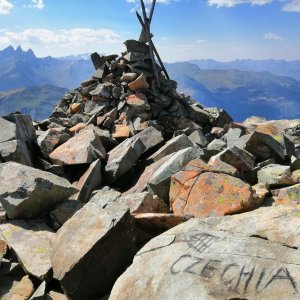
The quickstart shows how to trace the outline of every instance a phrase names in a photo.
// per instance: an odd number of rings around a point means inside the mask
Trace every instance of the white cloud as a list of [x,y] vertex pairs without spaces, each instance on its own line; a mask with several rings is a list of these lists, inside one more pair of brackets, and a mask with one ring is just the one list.
[[14,6],[9,0],[0,0],[0,14],[10,14],[10,13]]
[[201,39],[200,39],[195,42],[198,44],[200,44],[205,42],[205,40]]
[[52,30],[41,28],[37,29],[28,29],[21,31],[4,30],[0,32],[0,49],[11,45],[15,47],[21,45],[23,49],[27,49],[32,48],[38,56],[45,56],[49,55],[56,56],[61,56],[74,54],[91,53],[97,51],[103,53],[119,53],[124,50],[123,40],[130,38],[126,35],[121,37],[119,34],[110,29],[104,28],[97,29],[87,28],[77,28],[56,30]]
[[33,2],[32,7],[42,10],[40,9],[43,9],[45,6],[44,1],[42,0],[32,0],[32,4]]
[[209,0],[207,1],[209,6],[226,7],[232,7],[241,4],[248,4],[261,6],[264,5],[269,4],[274,1],[272,0]]
[[283,6],[282,10],[288,12],[300,12],[300,0],[292,0],[290,1]]
[[71,29],[66,29],[55,31],[41,28],[39,29],[27,29],[23,31],[19,32],[9,31],[2,31],[0,34],[0,44],[20,44],[25,43],[34,45],[35,44],[43,45],[52,44],[57,44],[66,46],[71,45],[75,45],[89,43],[99,41],[104,44],[110,44],[115,43],[120,41],[120,36],[112,30],[108,29],[75,28]]
[[267,33],[263,35],[263,39],[271,40],[282,41],[283,41],[283,37],[277,34],[270,32],[268,33]]

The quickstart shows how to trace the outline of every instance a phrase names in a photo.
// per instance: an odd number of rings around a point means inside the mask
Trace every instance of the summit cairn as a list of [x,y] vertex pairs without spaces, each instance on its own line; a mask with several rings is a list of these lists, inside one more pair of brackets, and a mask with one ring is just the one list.
[[48,119],[38,123],[32,121],[30,116],[16,113],[0,118],[0,245],[0,299],[6,299],[137,300],[144,299],[299,299],[300,287],[299,233],[300,223],[300,120],[267,121],[256,117],[237,124],[223,109],[205,107],[189,97],[177,92],[177,83],[170,79],[153,42],[150,28],[156,2],[152,2],[149,17],[141,0],[142,15],[136,13],[142,29],[139,40],[129,40],[125,42],[126,51],[120,55],[90,55],[96,71],[81,86],[67,93],[59,102]]

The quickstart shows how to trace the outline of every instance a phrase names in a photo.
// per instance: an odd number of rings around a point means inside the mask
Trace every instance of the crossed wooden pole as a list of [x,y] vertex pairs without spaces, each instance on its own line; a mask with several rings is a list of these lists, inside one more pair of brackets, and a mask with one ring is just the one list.
[[142,27],[142,32],[140,37],[140,41],[142,41],[146,35],[146,40],[149,46],[150,55],[151,59],[154,76],[155,81],[158,88],[160,87],[159,73],[158,72],[155,57],[155,55],[167,79],[170,79],[168,74],[161,59],[157,50],[152,40],[152,36],[151,32],[150,27],[152,20],[156,3],[156,0],[152,0],[152,6],[150,11],[149,18],[147,15],[144,0],[140,0],[142,9],[143,17],[137,12],[136,13],[138,19]]

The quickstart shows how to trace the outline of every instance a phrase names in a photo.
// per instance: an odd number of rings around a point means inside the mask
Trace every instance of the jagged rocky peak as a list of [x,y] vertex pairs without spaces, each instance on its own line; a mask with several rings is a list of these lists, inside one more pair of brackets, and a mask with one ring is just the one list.
[[96,71],[77,88],[69,92],[60,100],[49,118],[39,123],[33,123],[29,115],[12,114],[0,119],[0,298],[7,299],[107,299],[259,299],[299,299],[299,270],[300,186],[300,120],[269,121],[254,117],[238,124],[222,109],[204,107],[189,97],[176,91],[177,83],[167,77],[160,65],[153,66],[147,44],[133,40],[125,41],[126,51],[120,55],[90,55]]

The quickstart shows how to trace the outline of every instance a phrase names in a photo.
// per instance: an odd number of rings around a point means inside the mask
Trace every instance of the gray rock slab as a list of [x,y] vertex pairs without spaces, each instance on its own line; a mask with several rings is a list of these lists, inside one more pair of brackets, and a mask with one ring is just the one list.
[[68,297],[75,300],[88,299],[98,299],[108,294],[114,282],[125,270],[131,262],[135,252],[135,235],[133,218],[130,216],[128,208],[118,205],[111,204],[104,209],[96,202],[90,201],[70,219],[66,222],[58,232],[57,236],[53,244],[51,258],[54,274],[54,278],[58,279]]
[[[299,299],[300,261],[299,250],[287,246],[288,236],[294,235],[295,228],[299,228],[300,220],[295,216],[298,212],[294,211],[287,215],[287,211],[282,208],[274,207],[270,213],[268,208],[239,215],[225,218],[193,219],[166,232],[150,241],[135,257],[133,263],[117,281],[110,295],[110,300],[163,299],[199,299],[203,300],[246,299],[256,300],[267,299],[278,300],[289,299],[294,300]],[[278,242],[279,238],[276,235],[278,227],[285,239],[284,243]],[[284,230],[286,222],[293,218],[293,224]],[[261,231],[268,240],[259,237]],[[281,226],[274,226],[274,222],[280,222]]]
[[89,201],[91,193],[98,188],[99,188],[102,182],[101,164],[101,160],[99,159],[98,159],[90,165],[88,169],[80,179],[76,185],[76,186],[80,191],[77,200],[82,201],[80,202],[85,203]]
[[261,183],[269,185],[270,187],[279,186],[291,185],[295,183],[292,177],[291,169],[290,166],[281,165],[275,164],[271,164],[259,170],[257,174],[259,184],[260,183]]
[[246,151],[241,149],[234,146],[229,148],[228,148],[223,151],[215,156],[211,157],[210,161],[212,161],[216,159],[219,159],[225,163],[231,165],[241,172],[247,171],[251,171],[255,166],[255,158],[253,155]]
[[58,203],[69,198],[72,195],[77,192],[77,189],[70,184],[67,180],[50,173],[19,164],[14,162],[9,162],[7,163],[0,164],[0,201],[6,213],[10,219],[15,219],[22,218],[26,219],[40,217],[45,212],[49,211]]
[[107,164],[105,167],[105,181],[108,183],[112,183],[118,179],[122,175],[126,173],[136,162],[139,158],[144,152],[146,148],[144,144],[140,138],[132,137],[134,138],[127,139],[112,150],[108,154],[108,159]]
[[189,147],[193,147],[193,144],[191,140],[184,134],[182,134],[170,140],[163,146],[152,155],[148,158],[154,161],[155,162],[168,155]]
[[0,224],[0,231],[4,237],[8,245],[15,253],[25,272],[41,280],[49,280],[51,277],[51,272],[52,268],[50,258],[51,239],[53,239],[55,234],[53,232],[46,224],[41,221],[32,220],[28,221],[18,220],[6,222]]
[[139,133],[135,135],[135,137],[140,139],[143,144],[144,144],[145,148],[144,152],[145,152],[158,145],[164,141],[162,134],[162,133],[153,127],[149,127]]

